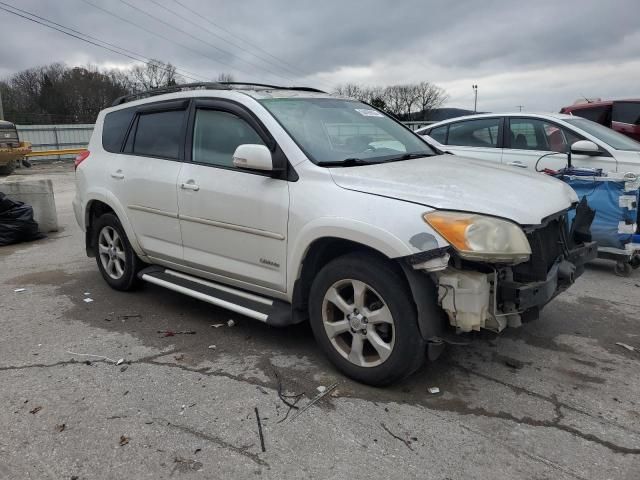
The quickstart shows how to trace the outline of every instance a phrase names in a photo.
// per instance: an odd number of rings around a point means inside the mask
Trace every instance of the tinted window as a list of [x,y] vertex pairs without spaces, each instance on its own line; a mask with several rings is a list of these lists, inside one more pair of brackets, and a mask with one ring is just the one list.
[[498,143],[499,122],[499,118],[482,119],[472,120],[451,124],[449,128],[449,132],[447,144],[450,145],[478,147],[497,147]]
[[199,163],[233,167],[233,154],[238,146],[244,144],[265,144],[254,129],[242,119],[230,113],[212,110],[197,110],[194,131],[192,161]]
[[105,117],[103,125],[102,140],[103,148],[109,152],[120,152],[124,139],[132,119],[135,113],[135,109],[124,109],[109,113]]
[[573,115],[588,119],[595,122],[602,124],[607,124],[607,119],[609,111],[611,107],[606,105],[602,106],[597,106],[585,108],[580,108],[576,109],[571,112]]
[[133,147],[133,153],[136,154],[172,159],[179,159],[182,146],[182,139],[183,125],[185,117],[185,111],[181,110],[175,110],[171,111],[157,112],[141,114],[138,119],[137,127]]
[[448,126],[446,125],[444,126],[435,128],[430,131],[429,136],[438,142],[442,144],[445,144],[447,131]]
[[640,103],[628,102],[615,102],[613,105],[612,121],[635,125],[640,125]]

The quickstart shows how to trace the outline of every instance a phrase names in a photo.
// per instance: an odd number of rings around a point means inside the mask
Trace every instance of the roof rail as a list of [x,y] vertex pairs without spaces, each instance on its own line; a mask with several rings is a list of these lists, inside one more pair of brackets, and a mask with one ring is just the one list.
[[248,82],[199,82],[195,83],[180,84],[154,89],[127,95],[116,98],[111,106],[117,106],[135,100],[163,94],[196,89],[229,90],[236,86],[260,87],[266,89],[289,90],[325,93],[324,91],[310,87],[290,87]]

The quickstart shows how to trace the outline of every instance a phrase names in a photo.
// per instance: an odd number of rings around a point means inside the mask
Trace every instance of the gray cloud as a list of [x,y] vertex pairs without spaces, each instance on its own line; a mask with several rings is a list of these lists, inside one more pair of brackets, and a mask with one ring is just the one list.
[[[518,2],[498,0],[421,1],[415,0],[326,1],[248,0],[241,2],[208,2],[201,0],[179,0],[200,14],[195,16],[171,0],[156,1],[232,42],[233,46],[145,0],[127,0],[132,4],[208,43],[203,43],[145,16],[118,0],[89,0],[135,24],[125,23],[79,0],[4,0],[13,5],[149,57],[169,61],[203,78],[215,78],[219,72],[231,72],[239,79],[268,82],[313,84],[326,89],[340,82],[353,81],[374,84],[422,80],[433,81],[449,90],[452,105],[469,107],[472,100],[471,83],[480,85],[479,107],[486,110],[511,109],[523,104],[527,109],[556,110],[581,95],[609,97],[639,96],[635,80],[640,72],[637,44],[640,39],[639,6],[637,0],[610,1],[584,0]],[[0,25],[4,42],[0,60],[0,78],[19,70],[56,61],[124,67],[133,61],[0,11]],[[287,67],[249,45],[206,23],[206,18],[287,62]],[[238,48],[237,44],[259,55],[259,59]],[[160,39],[144,29],[167,38]]]

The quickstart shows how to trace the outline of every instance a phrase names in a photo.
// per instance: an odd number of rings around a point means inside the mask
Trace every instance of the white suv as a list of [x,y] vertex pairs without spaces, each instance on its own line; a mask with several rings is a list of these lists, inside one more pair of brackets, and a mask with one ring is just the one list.
[[348,376],[369,384],[384,385],[410,374],[423,363],[425,351],[434,359],[454,332],[466,332],[483,328],[498,331],[536,317],[541,307],[574,281],[597,251],[589,238],[589,207],[579,205],[572,228],[568,226],[567,215],[578,204],[576,194],[561,181],[507,168],[471,162],[438,152],[400,123],[366,104],[308,89],[241,84],[191,84],[120,99],[100,113],[87,152],[77,157],[75,214],[86,235],[86,246],[108,284],[119,290],[131,289],[142,279],[278,327],[309,320],[316,339],[331,361]]

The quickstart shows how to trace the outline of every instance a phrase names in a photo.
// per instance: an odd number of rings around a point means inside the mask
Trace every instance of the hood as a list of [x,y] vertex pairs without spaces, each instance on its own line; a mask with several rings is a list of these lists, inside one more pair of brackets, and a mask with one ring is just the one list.
[[509,219],[521,225],[538,225],[544,218],[570,207],[572,203],[578,200],[574,191],[563,182],[540,173],[531,173],[512,167],[489,163],[452,155],[440,155],[419,159],[362,166],[330,168],[335,183],[342,188],[422,204],[431,208],[463,211],[486,214]]

